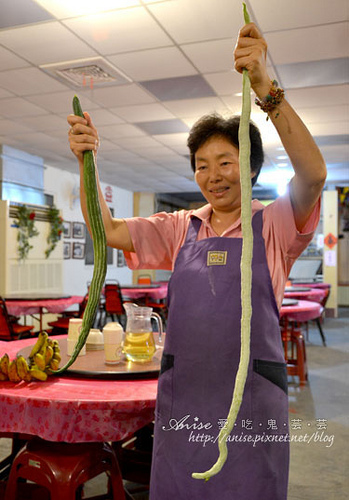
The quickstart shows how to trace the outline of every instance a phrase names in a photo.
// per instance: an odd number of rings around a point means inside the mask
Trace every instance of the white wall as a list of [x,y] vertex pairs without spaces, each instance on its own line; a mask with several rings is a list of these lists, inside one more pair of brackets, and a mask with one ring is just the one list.
[[[83,216],[80,208],[79,191],[79,175],[49,166],[45,166],[44,181],[44,193],[53,195],[57,207],[61,212],[64,220],[72,222],[83,222]],[[63,267],[63,293],[69,295],[84,295],[87,290],[87,282],[91,282],[93,270],[93,265],[86,266],[84,259],[65,259]],[[111,186],[113,201],[107,204],[114,209],[115,216],[122,218],[133,217],[133,193],[115,186]],[[126,267],[116,267],[116,250],[114,250],[114,265],[108,265],[107,275],[107,279],[116,279],[121,283],[132,283],[132,272]],[[101,183],[102,190],[104,194],[107,184]],[[71,238],[63,241],[78,241]]]

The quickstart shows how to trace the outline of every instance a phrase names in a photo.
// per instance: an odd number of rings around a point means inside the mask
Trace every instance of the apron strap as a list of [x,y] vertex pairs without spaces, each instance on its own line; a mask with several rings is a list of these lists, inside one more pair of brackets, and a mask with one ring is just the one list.
[[200,229],[202,221],[198,218],[195,216],[191,216],[191,221],[189,225],[185,241],[185,243],[190,243],[188,244],[194,243],[197,241],[198,233]]

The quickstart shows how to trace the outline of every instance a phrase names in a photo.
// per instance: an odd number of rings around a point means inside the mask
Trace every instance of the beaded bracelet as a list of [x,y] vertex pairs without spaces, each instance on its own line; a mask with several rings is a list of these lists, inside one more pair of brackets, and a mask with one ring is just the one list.
[[[275,109],[283,100],[285,94],[283,89],[278,87],[278,82],[274,79],[271,83],[271,87],[267,96],[263,99],[255,98],[255,104],[261,108],[263,112],[269,113]],[[276,113],[275,118],[279,117],[279,112]],[[267,116],[267,120],[270,118]]]

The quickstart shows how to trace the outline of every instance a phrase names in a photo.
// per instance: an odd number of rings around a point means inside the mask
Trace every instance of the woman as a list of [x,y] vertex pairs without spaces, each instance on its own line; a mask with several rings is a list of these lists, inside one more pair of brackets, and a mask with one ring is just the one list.
[[[241,232],[240,219],[241,199],[237,131],[238,119],[226,121],[216,116],[205,117],[194,126],[188,140],[195,179],[208,203],[200,210],[157,214],[149,218],[113,219],[101,193],[100,197],[108,245],[124,250],[130,268],[160,268],[173,270],[169,288],[169,315],[157,400],[150,500],[177,499],[285,500],[287,496],[288,462],[288,431],[287,380],[279,328],[278,309],[281,304],[285,282],[292,264],[310,241],[319,217],[320,197],[326,176],[326,168],[322,156],[308,131],[275,82],[271,83],[266,68],[267,45],[253,22],[241,28],[234,53],[236,70],[240,72],[246,67],[259,104],[267,113],[276,128],[295,171],[286,195],[265,208],[255,199],[252,204],[254,234],[251,339],[251,357],[243,400],[234,431],[228,438],[228,459],[221,472],[206,483],[191,478],[191,472],[203,472],[211,467],[217,458],[217,436],[229,410],[240,353],[240,278]],[[69,115],[71,149],[77,157],[82,171],[84,150],[97,150],[99,136],[87,112],[84,119]],[[251,180],[255,183],[263,160],[260,137],[255,127],[251,126]],[[82,211],[88,224],[83,186],[81,192]]]

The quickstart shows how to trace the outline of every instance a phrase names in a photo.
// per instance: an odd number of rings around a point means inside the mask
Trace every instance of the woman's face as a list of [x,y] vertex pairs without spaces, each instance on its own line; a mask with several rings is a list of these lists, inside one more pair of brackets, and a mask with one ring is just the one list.
[[203,194],[206,199],[212,206],[214,210],[219,211],[228,212],[234,210],[241,205],[240,179],[239,160],[239,151],[237,147],[231,144],[228,140],[221,136],[213,136],[204,143],[197,151],[195,155],[196,166],[195,175],[195,179]]

